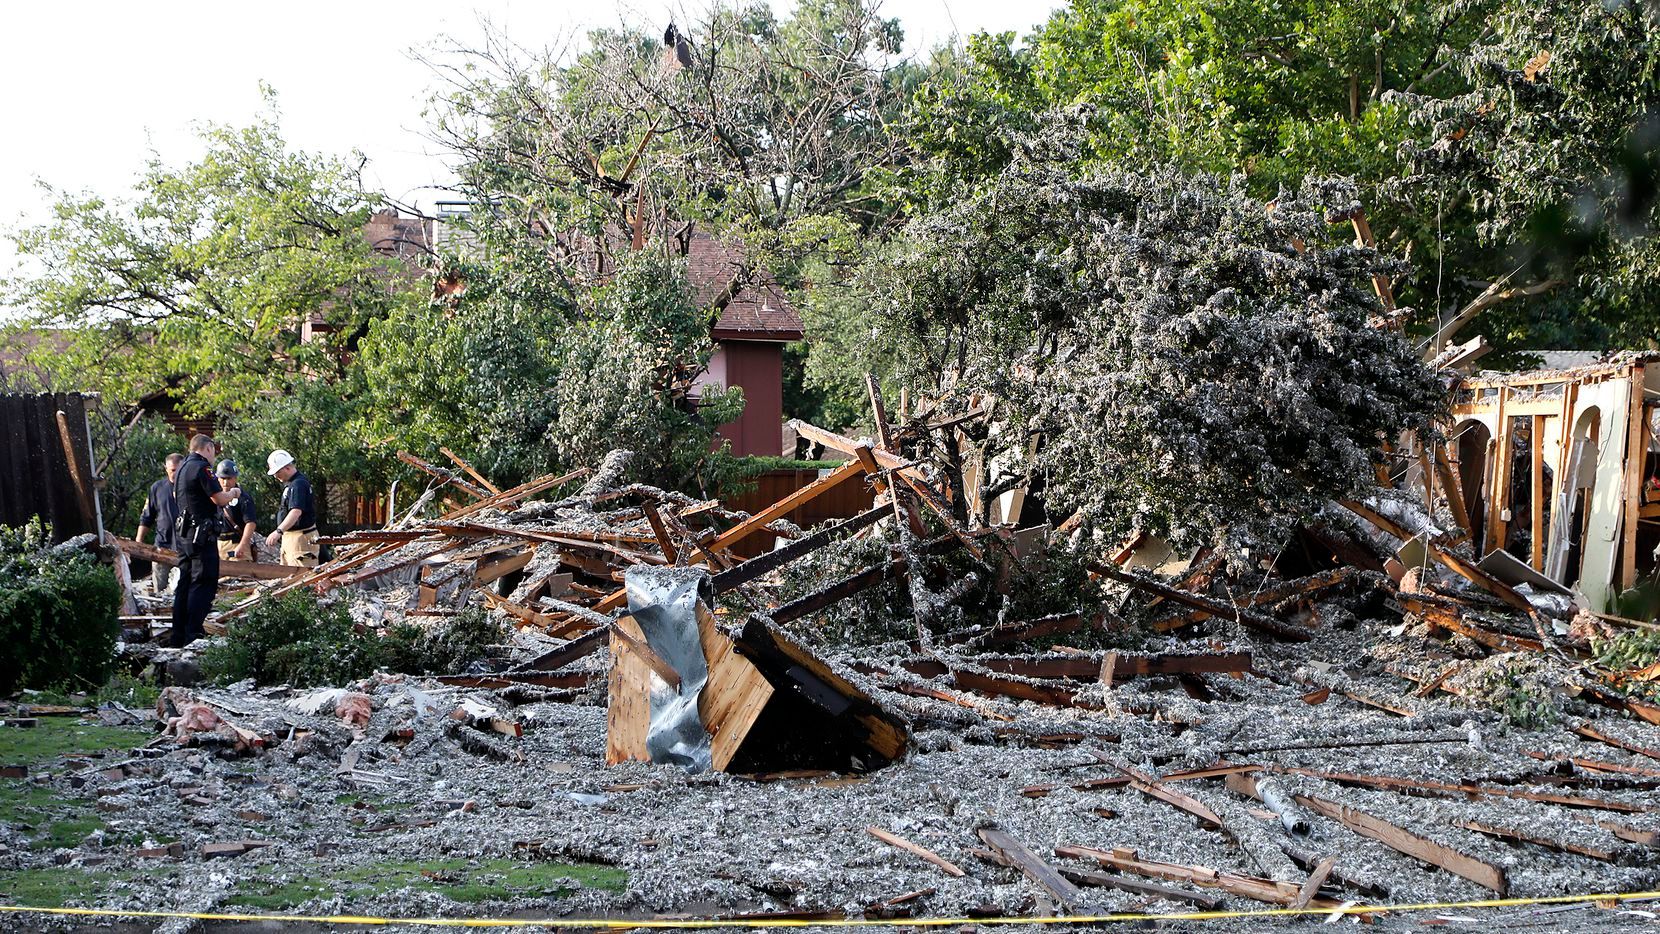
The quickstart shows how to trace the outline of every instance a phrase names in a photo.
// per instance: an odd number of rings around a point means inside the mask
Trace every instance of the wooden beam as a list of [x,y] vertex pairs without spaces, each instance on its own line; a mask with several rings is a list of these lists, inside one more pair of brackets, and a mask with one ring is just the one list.
[[1389,822],[1354,808],[1314,796],[1296,794],[1293,799],[1305,807],[1339,823],[1355,833],[1378,841],[1406,855],[1428,862],[1491,890],[1502,896],[1508,892],[1508,880],[1503,869],[1408,831]]
[[642,505],[643,512],[664,556],[670,564],[679,564],[678,552],[659,513],[655,503],[647,502]]
[[1530,563],[1535,570],[1542,572],[1544,568],[1545,538],[1544,512],[1545,506],[1543,438],[1547,415],[1534,415],[1531,422],[1530,443],[1530,486],[1531,494],[1530,511]]
[[[229,559],[220,559],[221,578],[241,578],[261,580],[274,580],[289,579],[312,570],[307,568]],[[176,551],[134,541],[110,534],[109,538],[123,554],[172,567],[177,567],[181,559]]]
[[861,464],[849,462],[771,505],[716,538],[709,547],[712,552],[727,549],[754,533],[762,530],[764,526],[806,504],[853,477],[865,473]]
[[1653,807],[1606,799],[1526,791],[1471,782],[1450,783],[1423,779],[1336,772],[1274,765],[1262,767],[1267,771],[1310,777],[1345,785],[1374,788],[1410,795],[1464,800],[1472,798],[1502,798],[1531,801],[1581,809],[1604,810],[1626,813],[1642,813],[1653,811]]
[[405,451],[395,452],[398,459],[442,481],[440,485],[448,484],[460,489],[478,499],[485,499],[491,496],[489,492],[463,479],[454,471],[438,467]]
[[1628,437],[1624,461],[1624,524],[1621,549],[1621,586],[1626,590],[1637,585],[1637,534],[1642,504],[1642,493],[1647,451],[1646,426],[1644,415],[1644,366],[1639,362],[1632,367],[1629,378],[1630,394],[1628,413]]
[[888,512],[887,506],[879,506],[858,515],[745,561],[712,577],[711,584],[715,594],[724,593],[760,576],[794,561],[799,557],[823,547],[836,538],[867,527],[884,517]]
[[[1233,605],[1237,607],[1248,607],[1280,603],[1294,597],[1307,597],[1341,585],[1353,578],[1358,570],[1352,566],[1344,566],[1305,577],[1285,582],[1236,599]],[[1195,609],[1182,614],[1156,620],[1149,625],[1154,631],[1167,632],[1208,619],[1215,615],[1209,611]]]
[[[1535,612],[1531,604],[1512,587],[1482,570],[1474,564],[1446,548],[1439,538],[1427,541],[1426,548],[1434,559],[1466,579],[1489,591],[1509,605],[1531,615]],[[1344,499],[1341,504],[1380,529],[1404,541],[1411,539],[1415,536],[1402,526],[1362,503]]]
[[[1055,848],[1056,856],[1094,861],[1104,867],[1147,877],[1184,882],[1271,904],[1290,906],[1298,898],[1300,887],[1296,884],[1220,871],[1209,867],[1142,860],[1134,849],[1116,848],[1110,851],[1080,846],[1063,845]],[[1317,905],[1336,904],[1322,900]]]
[[1222,818],[1201,802],[1189,795],[1166,786],[1153,776],[1117,762],[1099,751],[1090,750],[1097,758],[1131,778],[1130,787],[1145,795],[1162,801],[1197,818],[1209,829],[1226,829]]
[[994,828],[982,828],[977,832],[986,845],[1017,868],[1032,882],[1049,894],[1060,905],[1072,911],[1083,899],[1083,893],[1057,870],[1008,833]]
[[1513,455],[1511,439],[1511,413],[1507,411],[1510,391],[1508,387],[1500,387],[1496,418],[1497,430],[1491,440],[1493,447],[1493,462],[1490,466],[1489,518],[1485,540],[1475,552],[1478,556],[1492,549],[1504,549],[1508,527],[1504,514],[1510,505],[1510,489]]
[[1217,909],[1223,902],[1222,897],[1184,890],[1128,877],[1089,870],[1081,870],[1062,866],[1058,870],[1063,876],[1075,884],[1115,889],[1136,895],[1156,897],[1171,901],[1190,904],[1207,911]]
[[1319,889],[1331,874],[1336,865],[1336,858],[1327,856],[1320,860],[1300,889],[1297,899],[1291,907],[1298,909],[1304,908],[1317,896]]
[[865,827],[867,833],[883,842],[917,856],[933,864],[952,877],[962,877],[967,875],[965,871],[932,851],[906,839],[874,825]]
[[1436,469],[1440,479],[1442,492],[1455,521],[1466,539],[1473,537],[1473,526],[1463,496],[1460,473],[1455,471],[1443,446],[1436,444],[1434,452]]
[[[795,429],[800,436],[851,457],[857,457],[857,451],[861,443],[836,433],[828,431],[798,419],[792,419],[787,424]],[[873,452],[876,460],[883,469],[899,471],[920,480],[926,481],[926,476],[915,466],[896,454],[886,450],[877,449]]]
[[1285,640],[1303,642],[1312,638],[1312,633],[1308,630],[1282,623],[1255,611],[1204,596],[1177,589],[1142,575],[1126,572],[1110,564],[1098,562],[1087,562],[1086,566],[1095,573],[1157,595],[1173,602],[1205,611],[1224,618],[1231,618],[1246,626]]
[[[1292,798],[1297,804],[1339,823],[1354,833],[1376,840],[1396,851],[1439,867],[1474,882],[1503,896],[1507,893],[1508,881],[1503,869],[1406,830],[1394,824],[1355,808],[1315,796],[1296,794]],[[1254,778],[1246,774],[1229,777],[1229,788],[1262,801]]]
[[97,529],[97,513],[94,501],[94,491],[91,480],[86,471],[91,469],[90,459],[84,471],[74,443],[74,437],[69,425],[66,413],[60,409],[56,411],[56,420],[60,439],[71,478],[75,486],[77,503],[87,527],[91,529]]
[[505,491],[498,496],[493,496],[458,508],[442,516],[442,521],[451,521],[481,512],[487,509],[502,508],[528,497],[590,474],[593,469],[584,467],[561,475],[545,475]]
[[[1379,273],[1372,276],[1374,290],[1383,306],[1386,313],[1396,312],[1396,303],[1390,275]],[[1356,235],[1356,245],[1376,250],[1376,245],[1373,235],[1363,211],[1357,209],[1350,218]]]
[[467,462],[447,447],[441,446],[438,450],[486,489],[494,496],[500,496],[503,491],[488,480]]

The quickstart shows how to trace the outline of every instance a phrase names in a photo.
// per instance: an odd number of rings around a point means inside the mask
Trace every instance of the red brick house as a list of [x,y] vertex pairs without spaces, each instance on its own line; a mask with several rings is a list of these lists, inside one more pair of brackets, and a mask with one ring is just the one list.
[[[729,300],[711,331],[717,349],[697,383],[742,387],[746,402],[740,418],[719,428],[720,436],[730,441],[734,455],[779,455],[782,449],[783,399],[782,369],[784,344],[803,339],[803,324],[783,290],[771,276],[762,269]],[[696,304],[702,307],[714,306],[744,268],[741,248],[706,235],[696,235],[688,243],[688,277]]]

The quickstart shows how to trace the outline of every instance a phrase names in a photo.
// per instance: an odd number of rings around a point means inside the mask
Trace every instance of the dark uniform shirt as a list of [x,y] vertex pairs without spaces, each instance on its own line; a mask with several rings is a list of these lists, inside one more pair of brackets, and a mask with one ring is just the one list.
[[171,548],[173,544],[176,510],[174,496],[174,481],[162,477],[150,486],[145,504],[139,519],[139,524],[155,530],[155,543],[157,547]]
[[[192,452],[181,466],[175,481],[175,501],[178,514],[187,517],[187,525],[196,529],[210,528],[214,523],[217,507],[210,498],[223,490],[214,476],[212,464],[200,455]],[[212,535],[196,539],[196,545],[212,541]]]
[[284,488],[277,517],[279,525],[292,509],[302,510],[298,520],[288,531],[306,531],[316,526],[314,497],[311,484],[303,473],[296,472]]
[[246,524],[257,522],[257,509],[253,494],[247,488],[241,488],[235,505],[221,506],[221,519],[223,526],[220,537],[224,541],[239,542]]

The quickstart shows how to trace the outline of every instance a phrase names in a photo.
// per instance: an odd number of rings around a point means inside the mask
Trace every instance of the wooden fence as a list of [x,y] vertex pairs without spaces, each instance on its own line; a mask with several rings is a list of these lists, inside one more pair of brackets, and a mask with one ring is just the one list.
[[0,524],[18,526],[37,516],[50,524],[54,542],[87,532],[100,532],[101,522],[94,478],[87,409],[96,404],[96,396],[61,394],[0,394]]
[[[849,518],[870,509],[874,502],[874,494],[861,477],[854,477],[831,488],[785,516],[788,521],[804,529],[828,521]],[[726,500],[726,507],[754,514],[817,480],[821,472],[814,470],[775,470],[758,476],[755,488],[747,494]],[[739,543],[731,550],[745,557],[753,557],[773,549],[776,536],[768,532],[759,532]]]

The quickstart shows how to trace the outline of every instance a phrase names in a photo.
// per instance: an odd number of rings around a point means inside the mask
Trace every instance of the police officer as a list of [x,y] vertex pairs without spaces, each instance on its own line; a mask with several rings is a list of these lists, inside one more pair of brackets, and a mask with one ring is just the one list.
[[[242,489],[237,499],[222,507],[220,516],[221,526],[218,549],[220,560],[255,561],[253,541],[257,530],[257,510],[252,490]],[[223,490],[238,488],[238,470],[234,459],[219,460],[215,473]]]
[[220,558],[216,546],[218,535],[218,508],[238,499],[240,492],[234,485],[225,489],[213,475],[212,459],[217,454],[218,446],[212,438],[199,434],[191,439],[189,455],[180,466],[175,482],[175,501],[178,514],[175,545],[180,555],[179,578],[176,586],[170,644],[175,647],[183,647],[204,634],[203,624],[213,605],[217,590]]
[[271,451],[267,461],[268,473],[285,484],[278,513],[277,529],[267,537],[267,544],[273,546],[281,543],[281,563],[286,566],[317,567],[319,554],[314,495],[309,479],[295,467],[293,456],[284,449]]
[[[160,548],[173,549],[176,513],[174,503],[174,481],[185,455],[171,452],[165,459],[165,477],[154,482],[150,487],[135,535],[135,541],[142,544],[149,529],[155,529],[155,545]],[[170,590],[173,568],[161,562],[152,562],[152,574],[153,592],[159,596]]]

